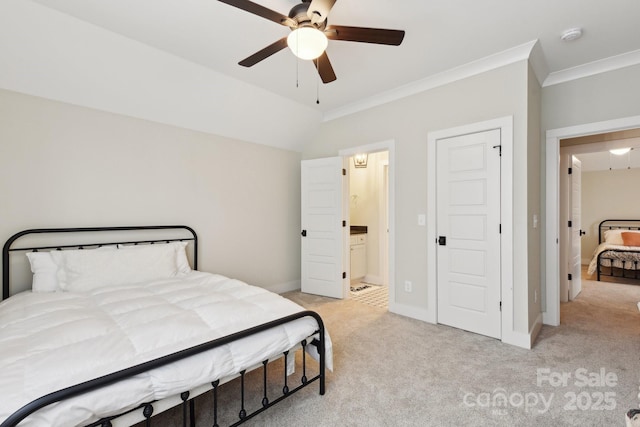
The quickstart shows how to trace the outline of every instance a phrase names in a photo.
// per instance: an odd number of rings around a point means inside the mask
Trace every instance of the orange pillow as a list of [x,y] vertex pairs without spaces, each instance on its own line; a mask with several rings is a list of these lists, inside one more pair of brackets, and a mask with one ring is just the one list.
[[621,234],[624,246],[640,246],[640,232],[622,232]]

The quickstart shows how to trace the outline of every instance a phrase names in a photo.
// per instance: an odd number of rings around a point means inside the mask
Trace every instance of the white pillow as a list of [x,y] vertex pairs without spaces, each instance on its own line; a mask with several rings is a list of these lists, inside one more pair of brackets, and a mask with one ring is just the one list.
[[25,253],[28,259],[33,273],[32,292],[54,292],[59,290],[58,285],[57,273],[58,267],[52,258],[50,252],[33,252]]
[[176,263],[178,274],[182,275],[191,272],[192,270],[189,263],[186,251],[186,247],[188,244],[188,242],[182,241],[177,242],[161,243],[157,243],[153,245],[146,244],[140,245],[118,245],[118,249],[129,249],[144,250],[144,248],[163,245],[166,246],[170,246],[174,248],[176,257]]
[[640,230],[616,229],[612,229],[610,230],[606,230],[604,233],[605,242],[614,245],[618,245],[623,246],[624,244],[621,234],[623,232],[633,232],[638,233]]
[[102,251],[98,250],[72,250],[51,252],[52,259],[58,265],[58,272],[57,276],[60,289],[67,291],[83,292],[107,286],[115,286],[173,277],[178,274],[175,246],[163,244],[134,246],[124,249]]
[[186,247],[188,244],[188,242],[173,242],[176,252],[176,257],[178,272],[182,274],[186,274],[192,271],[188,259],[186,251]]

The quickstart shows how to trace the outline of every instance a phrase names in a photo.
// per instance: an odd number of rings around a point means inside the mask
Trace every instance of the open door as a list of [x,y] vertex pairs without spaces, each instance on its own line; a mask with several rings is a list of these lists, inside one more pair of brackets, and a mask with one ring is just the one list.
[[570,245],[569,268],[569,272],[571,279],[569,283],[569,300],[574,300],[581,291],[581,237],[584,233],[581,228],[581,161],[572,155],[572,162],[570,180],[570,207],[571,227],[570,232],[571,240]]
[[301,236],[301,288],[302,292],[336,298],[344,298],[346,289],[346,273],[343,267],[343,234],[347,224],[343,222],[343,197],[342,193],[343,177],[343,161],[341,157],[334,157],[301,161],[301,223],[302,227]]

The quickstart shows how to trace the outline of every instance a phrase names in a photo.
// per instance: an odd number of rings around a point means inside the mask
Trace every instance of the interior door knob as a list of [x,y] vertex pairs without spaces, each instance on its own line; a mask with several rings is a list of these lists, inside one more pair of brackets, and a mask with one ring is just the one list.
[[582,230],[580,230],[579,233],[580,236],[586,235],[586,231]]
[[307,230],[302,230],[301,235],[301,236],[306,237],[307,235]]

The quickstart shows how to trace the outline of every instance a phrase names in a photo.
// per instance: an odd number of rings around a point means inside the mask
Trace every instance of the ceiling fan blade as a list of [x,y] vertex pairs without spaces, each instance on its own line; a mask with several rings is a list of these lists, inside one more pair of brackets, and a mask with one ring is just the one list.
[[285,26],[292,27],[297,26],[296,22],[290,18],[277,12],[248,0],[219,0],[219,1],[259,16]]
[[287,47],[287,37],[283,37],[283,38],[275,42],[261,50],[239,62],[238,64],[246,67],[250,67],[265,59],[274,54]]
[[405,32],[401,30],[382,29],[344,26],[330,25],[324,31],[328,39],[379,44],[392,45],[400,45],[404,37]]
[[313,24],[318,24],[324,22],[327,18],[329,13],[337,0],[312,0],[307,11],[307,15],[311,20]]
[[313,60],[314,64],[315,65],[322,80],[325,84],[336,80],[336,76],[332,66],[327,55],[325,50],[321,56]]

